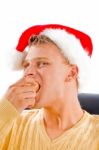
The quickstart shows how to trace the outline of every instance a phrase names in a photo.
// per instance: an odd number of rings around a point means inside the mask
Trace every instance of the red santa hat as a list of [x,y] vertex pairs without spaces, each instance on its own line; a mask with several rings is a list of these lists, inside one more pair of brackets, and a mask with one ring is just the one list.
[[61,51],[69,60],[72,64],[76,64],[78,66],[79,70],[79,80],[81,80],[81,78],[85,76],[86,75],[84,75],[87,69],[87,64],[89,67],[89,60],[92,54],[93,47],[91,39],[88,35],[82,32],[77,30],[70,27],[65,26],[57,24],[48,24],[44,25],[39,25],[33,26],[25,30],[20,37],[17,45],[14,51],[14,55],[16,56],[13,56],[14,60],[12,63],[13,67],[13,69],[15,69],[17,70],[21,68],[21,65],[23,60],[25,56],[25,51],[28,45],[29,38],[33,35],[45,35],[50,38],[50,39],[54,41],[61,50]]

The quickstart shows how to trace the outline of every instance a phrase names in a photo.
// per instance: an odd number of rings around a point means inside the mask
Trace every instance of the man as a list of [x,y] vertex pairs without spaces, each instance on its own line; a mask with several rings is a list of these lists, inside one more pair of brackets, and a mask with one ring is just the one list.
[[[20,63],[19,60],[19,56],[16,65],[17,69],[22,68],[24,69],[23,73],[23,77],[18,81],[9,87],[9,88],[2,99],[0,103],[0,149],[3,150],[48,150],[46,149],[53,150],[99,150],[99,116],[91,115],[80,107],[78,100],[78,91],[81,87],[86,74],[87,73],[86,66],[89,62],[92,51],[92,45],[90,37],[83,33],[77,30],[65,26],[59,25],[51,24],[49,25],[33,26],[22,33],[16,48],[17,55],[21,55],[20,56]],[[28,45],[28,50],[25,49]]]

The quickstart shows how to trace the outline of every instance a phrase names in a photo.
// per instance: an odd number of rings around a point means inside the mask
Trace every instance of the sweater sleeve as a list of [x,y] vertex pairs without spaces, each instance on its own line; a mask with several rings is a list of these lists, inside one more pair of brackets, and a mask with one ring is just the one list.
[[13,125],[14,120],[20,115],[18,111],[16,109],[7,99],[4,98],[0,100],[0,148],[2,144],[6,137],[9,136],[11,129]]

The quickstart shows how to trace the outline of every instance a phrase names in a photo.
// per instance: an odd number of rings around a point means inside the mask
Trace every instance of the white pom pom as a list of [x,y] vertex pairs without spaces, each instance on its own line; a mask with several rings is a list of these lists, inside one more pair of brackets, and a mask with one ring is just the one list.
[[22,63],[26,55],[26,54],[25,50],[24,52],[20,52],[15,49],[11,50],[7,56],[8,58],[7,57],[8,62],[7,63],[10,67],[12,70],[21,70],[22,68]]

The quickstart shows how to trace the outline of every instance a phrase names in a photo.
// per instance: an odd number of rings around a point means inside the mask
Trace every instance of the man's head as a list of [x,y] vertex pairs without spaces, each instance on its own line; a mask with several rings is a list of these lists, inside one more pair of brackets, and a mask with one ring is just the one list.
[[[86,77],[87,71],[87,65],[89,68],[89,63],[90,57],[92,53],[92,43],[90,37],[84,33],[75,29],[68,27],[60,25],[50,24],[48,25],[42,25],[34,26],[24,31],[21,36],[19,40],[18,44],[16,48],[17,50],[17,54],[19,55],[22,57],[20,57],[21,62],[19,63],[19,56],[17,58],[17,62],[16,64],[19,68],[19,64],[23,64],[22,63],[22,62],[26,55],[24,55],[25,53],[25,48],[30,45],[28,45],[28,40],[30,39],[31,35],[44,35],[50,39],[59,49],[65,58],[69,60],[69,63],[78,67],[78,80],[80,85],[79,87],[80,89],[83,82],[85,84]],[[14,60],[15,62],[15,57]],[[19,50],[19,54],[18,53]]]
[[44,35],[33,35],[29,40],[29,49],[27,54],[26,57],[23,62],[24,72],[24,76],[30,76],[40,84],[40,89],[38,93],[37,94],[36,100],[37,104],[40,104],[37,106],[42,106],[49,107],[47,106],[57,103],[60,99],[61,103],[63,99],[64,101],[64,97],[67,93],[76,92],[77,94],[78,84],[77,80],[78,76],[78,67],[74,64],[70,64],[69,60],[63,54],[60,49],[51,39]]

